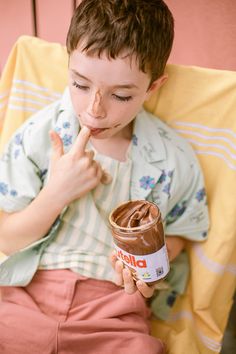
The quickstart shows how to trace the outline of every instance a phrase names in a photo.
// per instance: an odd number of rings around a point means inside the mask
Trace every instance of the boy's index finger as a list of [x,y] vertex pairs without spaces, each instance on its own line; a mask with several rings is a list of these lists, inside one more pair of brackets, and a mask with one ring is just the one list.
[[84,155],[86,147],[87,144],[91,134],[90,129],[85,126],[83,126],[78,135],[72,147],[69,152],[70,153],[75,154],[79,157],[81,157],[83,155]]

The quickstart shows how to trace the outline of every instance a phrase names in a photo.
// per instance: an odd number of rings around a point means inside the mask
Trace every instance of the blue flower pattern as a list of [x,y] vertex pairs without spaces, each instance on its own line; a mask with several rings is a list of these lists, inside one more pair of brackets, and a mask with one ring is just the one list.
[[162,173],[158,181],[159,184],[163,184],[164,182],[168,182],[163,186],[162,191],[168,195],[168,197],[170,197],[171,181],[171,180],[173,176],[174,171],[172,170],[168,171],[162,170]]
[[17,191],[13,189],[13,190],[10,191],[10,195],[14,197],[16,197],[18,195]]
[[196,194],[196,198],[198,202],[200,202],[205,198],[206,194],[205,188],[201,188],[203,189],[198,190]]
[[67,134],[64,134],[63,138],[62,136],[62,139],[64,146],[68,146],[72,144],[72,135]]
[[10,189],[8,184],[7,184],[4,182],[0,182],[0,195],[1,193],[4,197],[5,196],[9,194],[11,195],[9,196],[16,197],[18,195],[17,191],[14,189]]
[[63,125],[64,130],[65,129],[69,129],[71,125],[70,122],[66,121],[68,122],[64,122]]
[[185,211],[187,207],[187,201],[183,201],[183,202],[176,204],[172,210],[169,213],[166,219],[167,224],[169,224],[177,220]]
[[137,146],[138,144],[138,138],[134,133],[132,137],[132,142],[134,146]]
[[23,136],[23,134],[22,133],[18,133],[14,136],[13,141],[12,147],[11,145],[13,151],[13,155],[14,159],[17,159],[19,157],[22,150]]
[[149,176],[144,176],[139,180],[140,184],[140,187],[145,190],[154,188],[155,184],[156,184],[155,179]]
[[162,183],[166,180],[167,176],[166,172],[163,170],[162,169],[162,173],[158,181],[158,183],[162,184]]
[[[64,121],[66,122],[63,122],[61,128],[60,126],[56,126],[54,129],[60,136],[62,140],[64,146],[68,147],[68,146],[72,145],[72,141],[73,135],[68,133],[68,130],[70,131],[71,125],[72,124],[68,121]],[[66,131],[67,129],[67,132],[64,131]]]
[[0,194],[4,195],[4,196],[8,194],[8,185],[6,183],[2,182],[0,182]]
[[15,135],[14,139],[14,143],[17,145],[21,145],[22,143],[22,134],[19,133]]

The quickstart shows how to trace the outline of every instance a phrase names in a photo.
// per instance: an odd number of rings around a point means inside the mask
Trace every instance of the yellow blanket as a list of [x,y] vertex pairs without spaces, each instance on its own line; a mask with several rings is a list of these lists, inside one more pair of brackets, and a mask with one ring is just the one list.
[[[169,77],[168,83],[146,103],[146,108],[160,117],[190,141],[198,156],[204,172],[209,202],[211,225],[209,233],[209,239],[203,244],[190,244],[188,250],[191,266],[191,275],[186,294],[177,301],[172,310],[169,320],[165,322],[153,319],[152,323],[153,333],[167,342],[168,354],[208,354],[220,352],[222,338],[232,303],[232,299],[236,282],[236,225],[235,221],[236,209],[236,121],[235,117],[236,107],[236,73],[199,68],[168,65],[167,70]],[[67,56],[65,48],[58,44],[44,41],[36,38],[24,36],[18,40],[11,53],[0,82],[0,126],[1,132],[0,147],[1,151],[11,135],[18,126],[33,113],[59,97],[65,87],[67,79]]]

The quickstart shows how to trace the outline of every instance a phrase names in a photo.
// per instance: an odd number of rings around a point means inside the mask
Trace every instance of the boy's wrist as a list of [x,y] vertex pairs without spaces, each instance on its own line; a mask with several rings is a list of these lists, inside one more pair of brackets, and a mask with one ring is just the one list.
[[63,193],[55,192],[50,183],[46,185],[45,185],[41,192],[46,200],[47,200],[47,204],[52,208],[53,208],[59,215],[66,205],[68,205],[68,201],[64,200],[63,195]]

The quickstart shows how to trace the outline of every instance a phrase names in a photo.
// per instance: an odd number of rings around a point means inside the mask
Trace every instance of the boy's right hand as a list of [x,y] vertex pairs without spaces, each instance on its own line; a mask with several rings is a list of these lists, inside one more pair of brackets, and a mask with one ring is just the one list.
[[115,271],[114,275],[114,279],[113,279],[116,285],[121,286],[123,287],[125,292],[128,294],[132,294],[136,292],[137,290],[141,293],[144,298],[148,298],[152,297],[153,293],[154,293],[155,287],[154,285],[151,286],[140,280],[136,281],[135,282],[133,278],[130,269],[123,264],[122,261],[117,258],[116,251],[113,251],[110,256],[111,265]]
[[90,136],[90,131],[87,127],[83,127],[77,137],[74,144],[68,153],[64,153],[63,143],[59,135],[54,131],[50,131],[50,135],[52,146],[50,173],[49,179],[47,187],[50,187],[57,201],[61,203],[63,207],[67,205],[74,200],[81,197],[94,188],[102,181],[104,172],[98,162],[93,159],[94,155],[94,151],[86,151],[86,146]]

